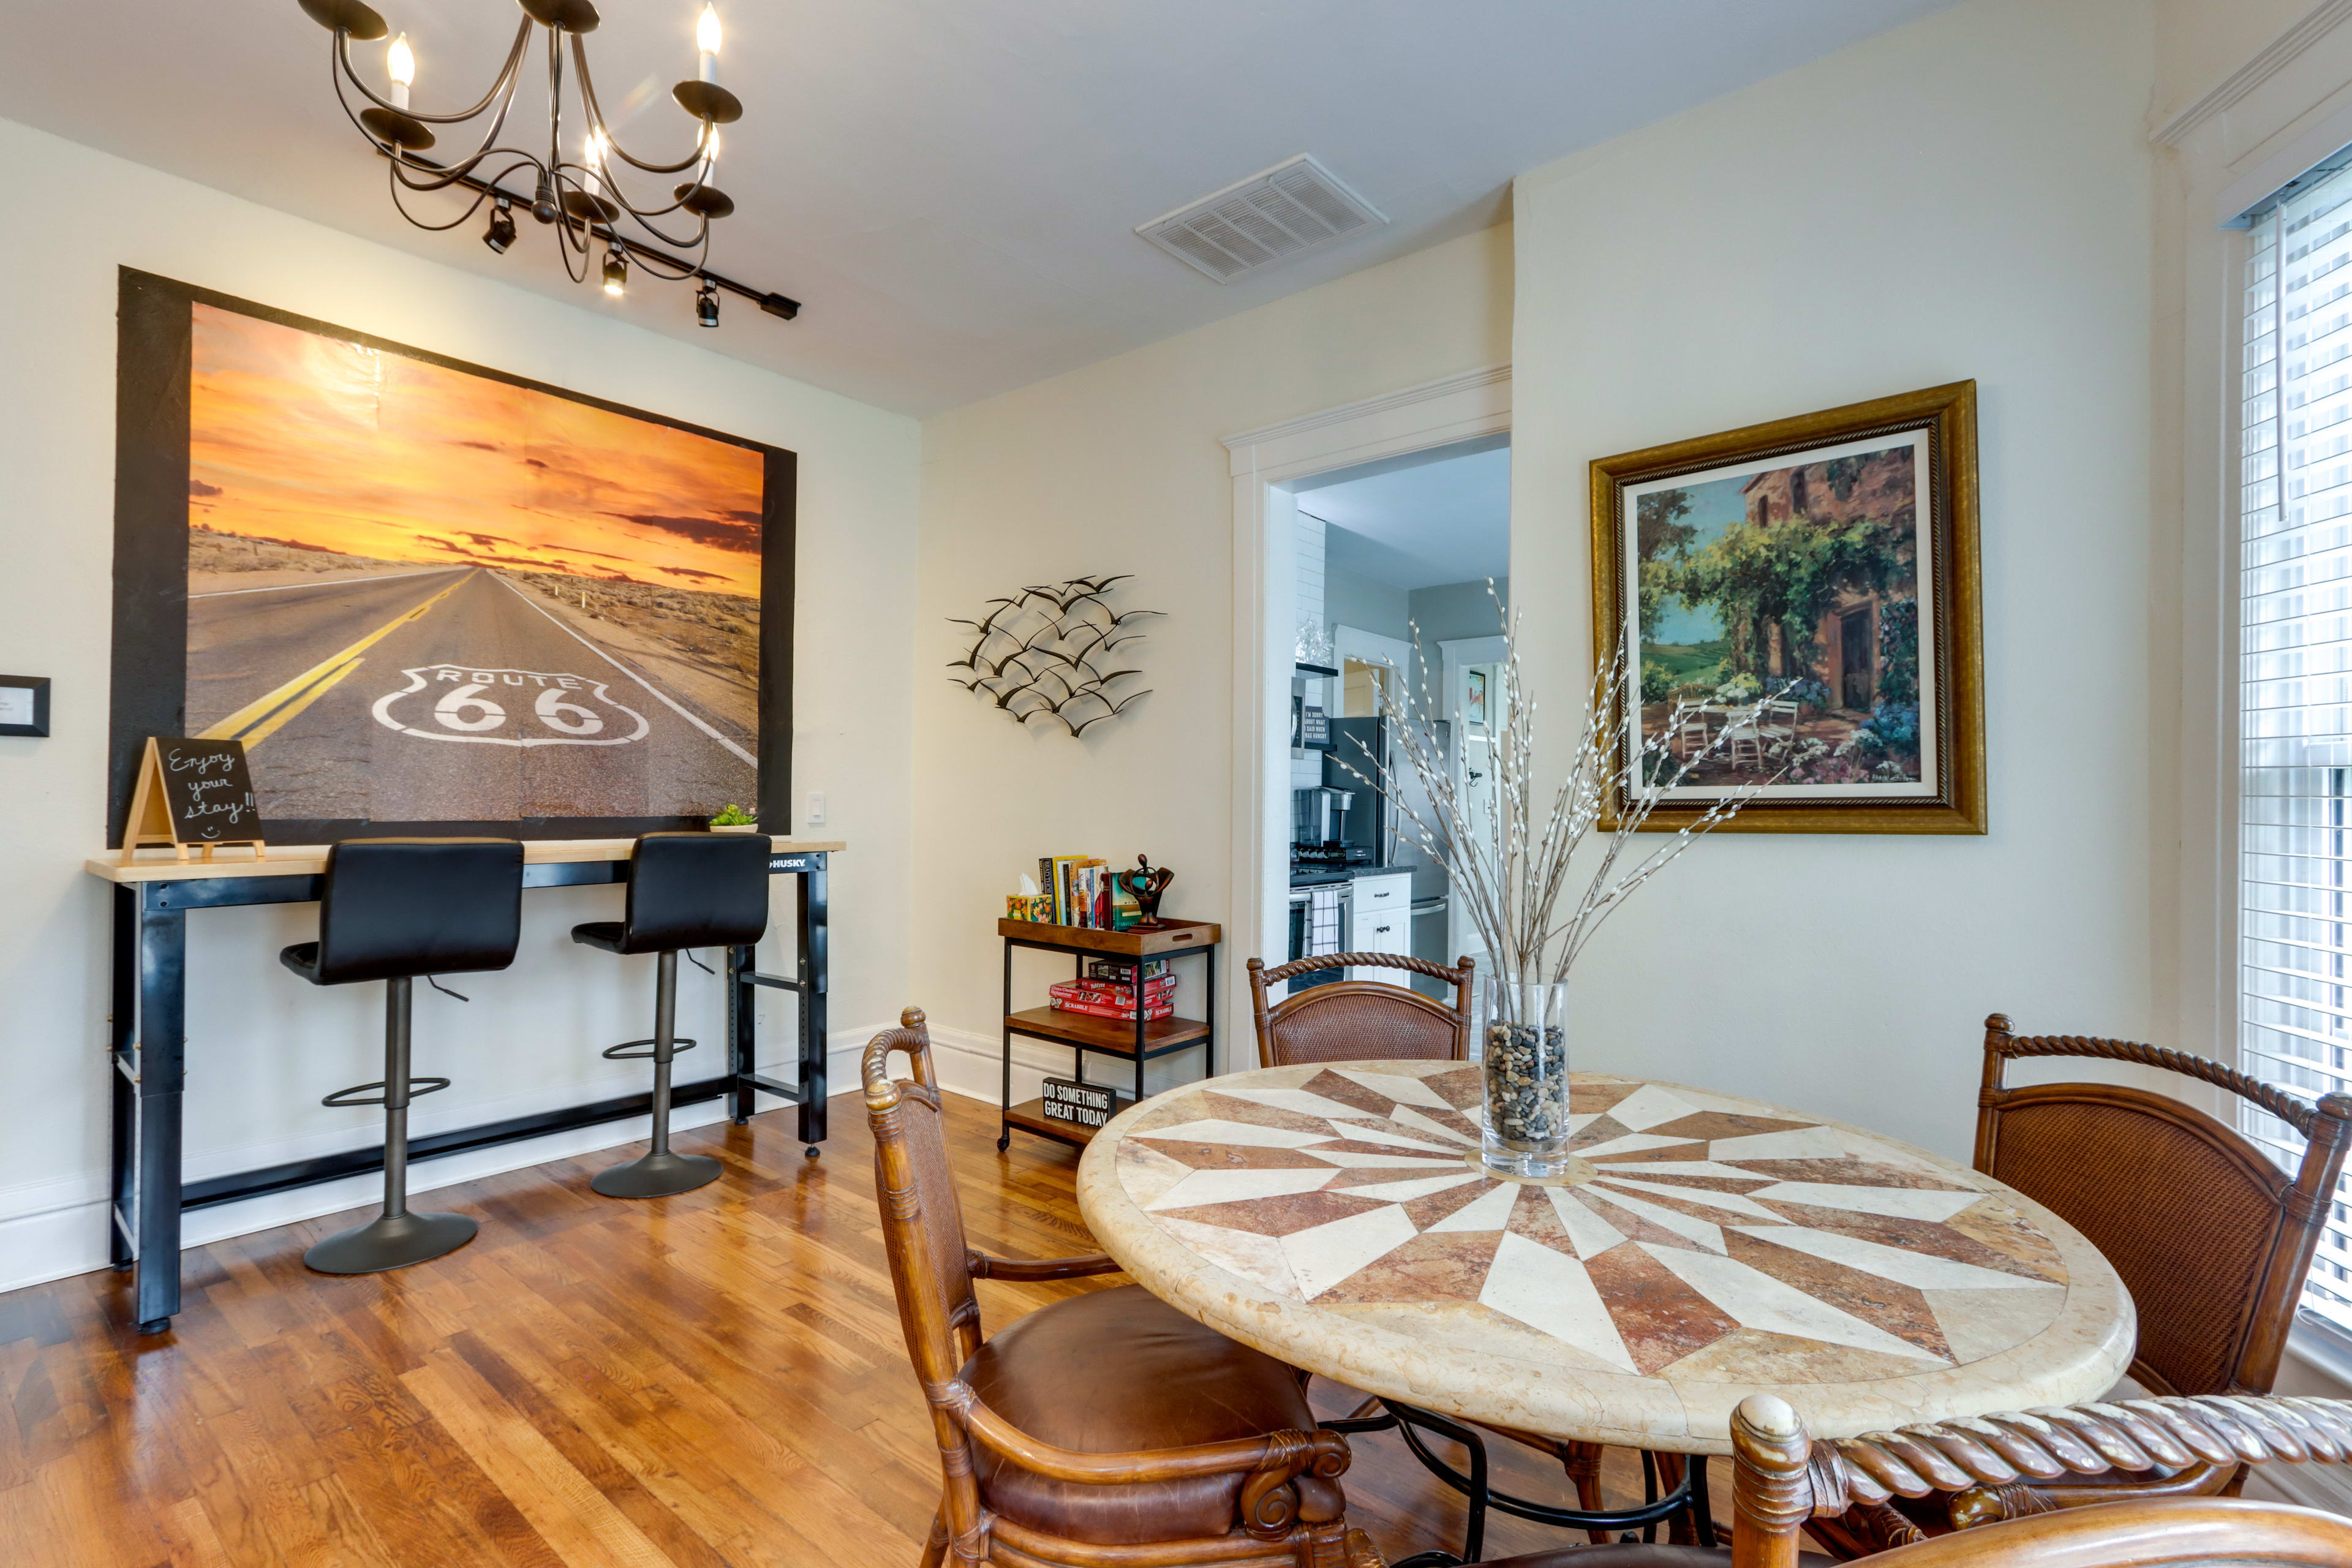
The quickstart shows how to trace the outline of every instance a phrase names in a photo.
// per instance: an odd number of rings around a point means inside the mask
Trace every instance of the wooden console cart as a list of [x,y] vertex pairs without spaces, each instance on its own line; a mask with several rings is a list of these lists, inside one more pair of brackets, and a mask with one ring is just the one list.
[[[1088,1055],[1108,1056],[1133,1062],[1133,1098],[1142,1099],[1146,1061],[1179,1051],[1200,1047],[1204,1077],[1213,1072],[1216,1005],[1216,948],[1221,940],[1221,927],[1211,922],[1171,921],[1159,930],[1108,931],[1003,919],[998,927],[1004,942],[1002,1118],[998,1150],[1007,1149],[1013,1128],[1081,1147],[1092,1137],[1092,1129],[1045,1118],[1042,1100],[1012,1103],[1012,1041],[1016,1035],[1073,1047],[1077,1080],[1085,1081]],[[1039,1007],[1015,1012],[1013,1004],[1013,954],[1016,948],[1071,953],[1080,978],[1089,958],[1130,960],[1136,966],[1137,1017],[1132,1022]],[[1197,954],[1204,959],[1204,986],[1200,997],[1201,1020],[1177,1016],[1146,1021],[1141,1005],[1144,962]]]

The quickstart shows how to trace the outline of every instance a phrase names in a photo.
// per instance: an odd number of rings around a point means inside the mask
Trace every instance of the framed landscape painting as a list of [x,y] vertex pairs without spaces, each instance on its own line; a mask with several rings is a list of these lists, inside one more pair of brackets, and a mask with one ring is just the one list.
[[1676,779],[1646,826],[1673,832],[1731,794],[1748,793],[1748,804],[1716,831],[1981,834],[1986,828],[1973,382],[1964,382],[1601,459],[1591,464],[1596,655],[1602,668],[1624,650],[1630,677],[1614,722],[1622,754],[1640,755],[1651,779]]
[[724,805],[771,798],[780,820],[788,784],[795,457],[782,450],[126,269],[121,296],[111,828],[119,836],[141,745],[152,733],[242,742],[269,838],[287,844],[392,832],[594,838],[699,826]]

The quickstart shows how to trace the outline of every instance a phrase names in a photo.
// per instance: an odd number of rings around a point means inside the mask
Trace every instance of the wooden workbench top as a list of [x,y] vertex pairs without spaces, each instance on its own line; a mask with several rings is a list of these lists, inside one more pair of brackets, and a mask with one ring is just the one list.
[[[139,862],[127,866],[119,863],[119,851],[84,861],[86,872],[113,883],[140,883],[173,880],[318,875],[323,872],[329,846],[269,846],[261,858],[242,848],[223,848],[208,862],[194,850],[187,861],[172,858],[170,850],[144,850]],[[525,864],[547,864],[626,860],[630,856],[635,840],[626,837],[567,840],[523,840]],[[773,853],[835,852],[846,849],[845,842],[775,838],[772,839]]]

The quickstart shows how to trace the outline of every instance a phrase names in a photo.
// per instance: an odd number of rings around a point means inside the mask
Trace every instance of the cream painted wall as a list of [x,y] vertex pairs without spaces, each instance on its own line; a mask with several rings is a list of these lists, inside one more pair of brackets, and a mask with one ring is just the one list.
[[1970,1140],[1983,1016],[2007,1009],[2028,1029],[2171,1038],[2151,1005],[2152,708],[2149,521],[2151,152],[2144,138],[2153,67],[2150,9],[2144,0],[1974,0],[1525,176],[1517,184],[1513,582],[1527,618],[1533,679],[1568,712],[1589,665],[1588,462],[1611,453],[1968,377],[1979,386],[1990,836],[1980,837],[1717,836],[1647,889],[1593,943],[1576,980],[1583,1065],[1705,1083],[1853,1120],[1964,1158]]
[[[53,737],[0,741],[0,1288],[102,1265],[105,1254],[107,903],[79,866],[102,845],[110,604],[116,265],[126,264],[484,364],[796,449],[800,458],[795,792],[825,790],[830,820],[820,835],[851,841],[834,875],[832,1016],[836,1041],[861,1041],[908,994],[905,916],[911,730],[900,694],[911,679],[919,426],[913,422],[513,288],[404,256],[0,121],[0,161],[15,171],[14,197],[64,242],[0,246],[0,670],[54,678]],[[192,1178],[369,1142],[381,1113],[320,1109],[320,1094],[374,1076],[381,1048],[381,987],[309,988],[276,964],[278,947],[312,935],[312,908],[201,911],[190,917],[188,1172]],[[469,1006],[430,994],[417,1003],[417,1068],[457,1080],[415,1112],[419,1132],[642,1088],[645,1068],[599,1060],[604,1046],[643,1034],[651,1003],[651,960],[616,961],[569,943],[569,925],[618,911],[617,889],[530,894],[520,957],[509,972],[468,977]],[[367,1201],[373,1178],[191,1215],[192,1240]],[[641,1136],[617,1123],[605,1130],[418,1165],[423,1185]],[[718,1044],[719,983],[688,970],[680,1029]],[[754,312],[730,311],[730,332],[792,331]],[[763,1031],[772,1052],[788,1052],[781,1007]],[[509,258],[517,268],[554,264],[533,247]],[[643,309],[685,309],[649,287]],[[779,880],[778,919],[791,919],[791,883]]]
[[[1232,903],[1233,497],[1223,436],[1485,365],[1507,358],[1511,298],[1510,228],[1506,226],[1450,242],[1142,350],[925,422],[916,686],[916,893],[908,998],[930,1014],[953,1082],[994,1096],[1001,959],[993,923],[1019,873],[1045,853],[1086,852],[1130,864],[1139,851],[1178,871],[1164,909],[1170,915],[1223,921]],[[946,617],[972,616],[982,599],[1021,585],[1093,571],[1136,574],[1123,605],[1168,610],[1135,651],[1152,693],[1123,718],[1075,740],[1039,722],[1022,728],[945,679],[954,637]],[[1067,971],[1024,955],[1019,1005],[1042,1003],[1042,984]],[[1022,1047],[1022,1060],[1066,1068],[1067,1052]],[[1228,951],[1224,984],[1249,954]]]

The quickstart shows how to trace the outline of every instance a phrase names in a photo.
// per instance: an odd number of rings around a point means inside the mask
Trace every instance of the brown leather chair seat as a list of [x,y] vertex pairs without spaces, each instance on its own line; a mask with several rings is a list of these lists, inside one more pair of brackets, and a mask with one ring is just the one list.
[[[1081,1453],[1122,1453],[1172,1449],[1317,1426],[1293,1369],[1185,1317],[1137,1286],[1125,1286],[1061,1300],[1032,1312],[1003,1328],[964,1364],[961,1375],[982,1402],[1038,1441]],[[1072,1540],[1101,1544],[1129,1544],[1219,1535],[1235,1528],[1244,1475],[1234,1473],[1107,1487],[1060,1481],[1028,1472],[982,1447],[977,1480],[989,1510],[1016,1523]],[[1342,1518],[1344,1496],[1333,1482],[1299,1477],[1300,1519],[1311,1524]]]

